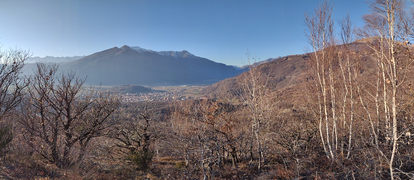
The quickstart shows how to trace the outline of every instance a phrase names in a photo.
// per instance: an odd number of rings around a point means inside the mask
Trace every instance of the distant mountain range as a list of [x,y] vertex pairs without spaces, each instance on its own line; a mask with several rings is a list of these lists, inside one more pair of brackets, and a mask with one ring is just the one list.
[[[230,77],[236,76],[240,71],[231,66],[215,62],[208,59],[196,56],[187,51],[155,51],[149,50],[135,46],[130,47],[126,45],[119,48],[115,47],[83,57],[70,61],[63,58],[34,58],[30,61],[38,62],[53,63],[59,63],[59,68],[61,72],[75,71],[77,76],[81,78],[87,77],[86,82],[87,85],[121,85],[128,84],[151,85],[208,85]],[[24,68],[26,74],[30,74],[27,72],[32,72],[35,67],[35,63],[29,63]]]
[[259,66],[261,64],[271,62],[278,59],[282,58],[283,57],[279,56],[275,58],[269,58],[265,60],[261,61],[255,62],[253,64],[241,66],[232,66],[238,71],[240,72],[238,73],[242,73],[245,72],[249,70],[253,67]]

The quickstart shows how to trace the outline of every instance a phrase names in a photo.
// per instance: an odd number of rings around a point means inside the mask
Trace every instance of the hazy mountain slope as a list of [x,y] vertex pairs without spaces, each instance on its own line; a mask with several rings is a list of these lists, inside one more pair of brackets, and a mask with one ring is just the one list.
[[67,62],[81,59],[82,58],[86,56],[82,56],[62,57],[57,57],[51,56],[41,57],[35,56],[37,57],[31,57],[25,62],[28,63],[56,63]]
[[177,56],[177,52],[172,55],[162,54],[158,52],[148,50],[146,51],[138,51],[128,46],[124,46],[120,48],[116,47],[92,54],[76,61],[70,62],[61,66],[62,70],[74,70],[79,77],[87,77],[87,84],[117,85],[128,84],[155,85],[171,85],[194,84],[210,84],[229,77],[235,76],[237,72],[233,67],[211,61],[207,59],[195,56],[186,51],[181,51]]

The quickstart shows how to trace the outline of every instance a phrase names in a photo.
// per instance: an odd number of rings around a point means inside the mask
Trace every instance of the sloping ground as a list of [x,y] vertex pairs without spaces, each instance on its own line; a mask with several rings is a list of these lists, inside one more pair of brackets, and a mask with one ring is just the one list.
[[[309,74],[308,64],[310,59],[313,54],[309,53],[307,54],[286,56],[273,61],[261,64],[253,69],[254,71],[258,71],[261,77],[267,80],[266,88],[272,93],[272,97],[285,108],[293,109],[294,108],[304,108],[308,102],[310,83],[306,83],[312,78]],[[367,38],[350,43],[350,53],[358,60],[354,63],[358,64],[354,67],[358,67],[358,83],[365,89],[371,88],[376,79],[377,65],[376,61],[372,58],[373,52],[368,46],[366,42],[371,42],[377,40],[374,38]],[[240,94],[243,82],[243,73],[241,75],[223,80],[204,89],[203,92],[212,98],[235,98]],[[408,78],[414,76],[414,70],[412,67],[407,73],[405,81],[412,81],[412,78]],[[343,45],[337,45],[334,49],[339,52],[339,54],[343,53]],[[410,46],[401,46],[401,48],[414,48]]]
[[[263,78],[267,79],[267,83],[266,87],[273,93],[279,94],[280,98],[293,97],[298,97],[296,96],[290,96],[294,94],[300,94],[296,91],[303,89],[304,84],[302,83],[307,71],[306,68],[306,61],[309,57],[308,53],[303,55],[296,55],[288,56],[266,63],[261,64],[254,69],[255,71],[259,71]],[[237,95],[241,90],[242,79],[243,75],[238,76],[226,79],[208,87],[203,90],[203,93],[208,94],[212,98],[219,98],[227,95],[226,94]]]

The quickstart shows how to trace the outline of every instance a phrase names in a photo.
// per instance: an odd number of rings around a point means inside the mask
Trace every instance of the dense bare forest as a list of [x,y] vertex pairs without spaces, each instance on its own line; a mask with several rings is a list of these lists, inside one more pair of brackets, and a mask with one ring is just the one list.
[[74,73],[57,73],[58,67],[53,65],[38,64],[35,75],[28,77],[21,76],[21,70],[29,56],[27,52],[19,50],[2,51],[0,70],[0,133],[1,179],[414,179],[413,145],[414,107],[413,77],[414,47],[409,41],[414,35],[414,14],[406,11],[405,2],[400,0],[377,0],[370,3],[372,13],[362,17],[365,22],[365,27],[354,27],[348,15],[338,20],[332,19],[333,5],[326,2],[313,12],[305,15],[306,34],[311,50],[307,54],[290,56],[251,67],[249,71],[232,78],[227,79],[204,89],[207,98],[165,102],[123,102],[118,93],[84,87],[85,79],[76,78]]

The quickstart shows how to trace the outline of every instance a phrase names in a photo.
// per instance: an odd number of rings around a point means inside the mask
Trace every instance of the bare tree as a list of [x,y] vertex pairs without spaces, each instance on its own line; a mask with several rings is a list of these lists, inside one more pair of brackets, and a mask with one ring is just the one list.
[[9,115],[10,111],[16,107],[21,101],[23,97],[23,90],[28,86],[28,82],[21,75],[21,70],[29,56],[28,52],[17,50],[11,50],[4,52],[0,52],[0,113],[0,119],[3,119],[4,117]]
[[68,167],[82,160],[91,139],[101,136],[110,125],[106,123],[109,117],[119,105],[119,98],[112,95],[81,89],[84,81],[75,77],[75,73],[64,74],[56,76],[57,66],[47,66],[43,64],[38,64],[36,74],[33,78],[28,91],[28,95],[22,105],[19,122],[23,127],[24,137],[33,150],[40,155],[51,162],[62,168]]
[[[257,148],[258,158],[258,170],[260,170],[263,165],[265,161],[264,139],[264,135],[262,133],[264,129],[263,125],[264,126],[269,118],[270,112],[273,108],[272,109],[273,104],[271,102],[272,99],[267,86],[269,80],[266,74],[260,71],[257,66],[253,63],[248,71],[240,75],[239,82],[241,85],[241,91],[238,96],[240,100],[246,107],[249,113],[249,117],[251,129],[251,137],[250,154],[251,162],[253,162],[254,156],[254,148]],[[251,59],[249,51],[246,55],[249,65],[250,63]]]
[[28,82],[25,78],[21,76],[21,70],[24,66],[25,62],[29,57],[29,53],[24,51],[18,50],[11,50],[7,51],[0,51],[0,126],[1,124],[0,133],[0,154],[1,156],[5,155],[3,151],[6,146],[10,143],[12,139],[11,122],[7,122],[6,119],[11,115],[15,108],[19,105],[23,98],[24,93],[24,89],[28,86]]
[[118,117],[121,122],[114,126],[113,131],[109,136],[117,140],[116,146],[120,148],[120,152],[123,154],[127,154],[128,158],[137,165],[139,170],[143,170],[144,171],[148,169],[153,155],[152,151],[150,150],[150,146],[155,139],[157,135],[154,131],[153,122],[151,118],[151,113],[147,106],[143,110],[135,109],[131,111],[126,108],[120,108],[120,111],[116,112],[119,117]]

